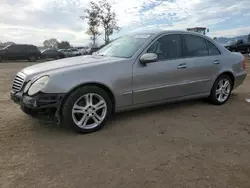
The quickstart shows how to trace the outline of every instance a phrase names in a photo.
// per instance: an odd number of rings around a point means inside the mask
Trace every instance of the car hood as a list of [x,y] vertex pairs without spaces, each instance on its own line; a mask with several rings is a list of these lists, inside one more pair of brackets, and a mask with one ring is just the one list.
[[44,63],[40,63],[23,69],[22,72],[27,75],[39,74],[44,73],[50,71],[74,67],[79,66],[79,67],[86,66],[90,66],[98,64],[109,63],[110,63],[121,60],[124,58],[108,57],[98,56],[94,56],[88,55],[90,56],[82,56],[69,58],[52,61],[51,61]]

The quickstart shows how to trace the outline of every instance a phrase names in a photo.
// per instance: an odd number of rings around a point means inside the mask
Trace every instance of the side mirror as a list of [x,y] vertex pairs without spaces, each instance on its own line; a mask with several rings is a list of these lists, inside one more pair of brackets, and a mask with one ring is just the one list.
[[143,64],[151,63],[156,62],[158,58],[157,55],[158,54],[152,53],[147,53],[143,54],[140,58],[140,62]]

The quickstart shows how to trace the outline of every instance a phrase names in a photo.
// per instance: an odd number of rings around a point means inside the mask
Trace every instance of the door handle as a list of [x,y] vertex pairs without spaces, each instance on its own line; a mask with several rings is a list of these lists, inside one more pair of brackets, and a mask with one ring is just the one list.
[[183,63],[183,64],[178,65],[178,67],[176,68],[181,69],[187,68],[187,64]]
[[216,60],[212,63],[215,64],[220,64],[220,60]]

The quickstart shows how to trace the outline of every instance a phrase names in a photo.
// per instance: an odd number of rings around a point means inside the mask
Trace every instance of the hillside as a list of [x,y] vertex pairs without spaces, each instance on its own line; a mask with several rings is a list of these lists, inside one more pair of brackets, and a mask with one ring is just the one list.
[[243,36],[238,36],[230,38],[224,37],[218,37],[217,40],[218,42],[224,45],[228,45],[229,44],[233,41],[242,40],[245,42],[247,42],[248,36],[249,35],[241,35]]

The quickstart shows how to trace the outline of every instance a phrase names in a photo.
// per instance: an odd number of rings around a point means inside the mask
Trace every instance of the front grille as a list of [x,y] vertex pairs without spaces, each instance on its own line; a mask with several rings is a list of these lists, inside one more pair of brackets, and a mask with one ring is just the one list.
[[24,76],[26,75],[20,72],[16,75],[16,76],[13,82],[12,89],[12,90],[17,92],[21,90],[25,81],[26,76]]

